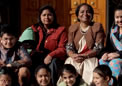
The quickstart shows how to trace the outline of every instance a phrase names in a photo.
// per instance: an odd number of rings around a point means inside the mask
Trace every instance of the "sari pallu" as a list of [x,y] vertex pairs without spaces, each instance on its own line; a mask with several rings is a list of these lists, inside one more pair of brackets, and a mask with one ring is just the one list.
[[115,26],[114,30],[112,27],[111,29],[111,33],[110,38],[113,43],[115,47],[118,51],[122,51],[122,40],[121,42],[122,39],[117,38],[117,36],[115,34],[120,32],[118,32],[119,30],[118,26]]

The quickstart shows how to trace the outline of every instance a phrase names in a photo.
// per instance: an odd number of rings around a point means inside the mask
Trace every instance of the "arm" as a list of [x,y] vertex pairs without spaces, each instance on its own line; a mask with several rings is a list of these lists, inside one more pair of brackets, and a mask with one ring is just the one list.
[[58,45],[58,48],[53,51],[47,55],[50,55],[52,57],[56,57],[61,59],[65,59],[66,58],[62,58],[66,56],[66,53],[65,46],[67,42],[67,35],[65,31],[64,30],[61,34]]
[[77,29],[77,27],[73,25],[74,26],[70,26],[68,34],[68,42],[66,46],[67,55],[73,59],[74,61],[78,62],[78,63],[83,61],[83,60],[80,55],[81,54],[76,53],[75,50],[74,41],[73,43],[74,39],[74,33]]
[[103,28],[101,24],[100,25],[99,27],[95,27],[97,28],[96,32],[94,32],[95,36],[94,40],[95,40],[93,48],[88,51],[89,52],[84,53],[88,58],[91,57],[98,55],[99,55],[100,51],[102,50],[104,46],[104,42],[105,36]]
[[12,63],[10,64],[14,67],[28,66],[31,65],[31,60],[29,56],[29,55],[25,49],[21,46],[19,50],[18,51],[20,59],[20,60],[15,61]]

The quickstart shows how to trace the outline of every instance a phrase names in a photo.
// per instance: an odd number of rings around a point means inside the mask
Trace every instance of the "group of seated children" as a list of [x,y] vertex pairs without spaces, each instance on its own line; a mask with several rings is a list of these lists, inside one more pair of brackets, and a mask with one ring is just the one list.
[[[109,67],[105,65],[100,65],[95,68],[93,72],[93,81],[91,85],[87,85],[81,77],[77,72],[75,68],[70,64],[65,64],[62,69],[61,74],[61,80],[59,84],[56,86],[112,86],[110,85],[109,84],[110,79],[111,81],[112,73]],[[51,72],[49,68],[45,65],[41,65],[37,67],[35,71],[35,83],[31,84],[31,86],[53,86],[53,84],[51,82]],[[14,80],[15,78],[13,77],[13,73],[10,68],[5,67],[1,67],[3,68],[0,68],[0,86],[17,86],[17,85]],[[27,86],[29,86],[28,84]]]

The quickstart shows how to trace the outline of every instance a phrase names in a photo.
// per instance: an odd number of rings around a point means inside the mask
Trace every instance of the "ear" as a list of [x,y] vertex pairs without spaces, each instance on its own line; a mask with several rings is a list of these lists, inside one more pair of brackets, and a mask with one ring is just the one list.
[[110,81],[110,77],[108,76],[106,76],[105,80],[109,82]]

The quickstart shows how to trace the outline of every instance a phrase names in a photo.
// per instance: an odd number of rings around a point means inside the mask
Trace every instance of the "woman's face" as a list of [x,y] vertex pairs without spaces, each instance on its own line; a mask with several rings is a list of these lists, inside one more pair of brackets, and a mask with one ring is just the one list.
[[44,9],[46,10],[43,10],[40,16],[41,21],[44,25],[45,26],[49,26],[51,23],[52,25],[52,23],[54,19],[53,13],[51,13],[48,9]]
[[5,74],[1,75],[0,76],[0,86],[11,86],[12,82],[11,77],[8,75],[3,75]]
[[92,18],[92,14],[91,14],[89,9],[88,6],[84,5],[82,6],[81,6],[78,14],[78,18],[80,21],[81,22],[87,23],[91,22]]
[[68,86],[73,86],[75,84],[77,76],[76,75],[66,71],[64,71],[62,76],[63,80],[66,84]]
[[115,11],[115,17],[114,15],[115,20],[115,24],[117,24],[121,29],[122,27],[122,10],[119,10]]
[[97,73],[93,72],[93,81],[95,85],[96,86],[108,86],[108,81],[106,80]]
[[51,77],[49,72],[44,68],[43,68],[39,70],[35,76],[38,84],[40,85],[38,86],[45,86],[49,85],[50,81],[51,78],[49,77]]

